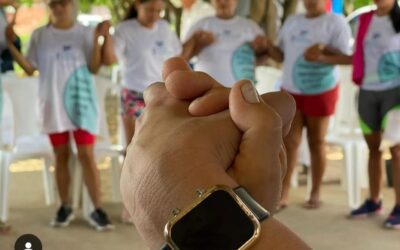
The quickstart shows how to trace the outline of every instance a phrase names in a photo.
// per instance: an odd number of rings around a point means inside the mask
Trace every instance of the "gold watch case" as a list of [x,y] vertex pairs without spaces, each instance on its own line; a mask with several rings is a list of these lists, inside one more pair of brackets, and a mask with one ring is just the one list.
[[166,241],[169,246],[176,250],[180,250],[175,244],[172,239],[171,231],[174,225],[192,210],[205,200],[213,193],[217,191],[224,191],[228,193],[236,202],[243,211],[249,218],[254,226],[254,232],[252,237],[243,245],[238,250],[246,250],[255,243],[260,236],[261,230],[260,223],[256,217],[253,213],[234,191],[230,187],[221,185],[217,185],[209,188],[203,191],[199,196],[192,204],[185,208],[181,210],[171,219],[169,221],[166,225],[164,231],[164,236]]

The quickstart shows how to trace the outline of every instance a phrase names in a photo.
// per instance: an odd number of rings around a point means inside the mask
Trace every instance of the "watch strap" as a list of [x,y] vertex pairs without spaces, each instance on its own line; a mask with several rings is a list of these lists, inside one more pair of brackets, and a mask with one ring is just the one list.
[[164,244],[161,248],[161,250],[172,250],[172,249],[168,244]]
[[233,190],[243,202],[253,213],[260,222],[270,217],[270,213],[265,209],[256,201],[252,198],[252,196],[248,193],[246,189],[240,186]]

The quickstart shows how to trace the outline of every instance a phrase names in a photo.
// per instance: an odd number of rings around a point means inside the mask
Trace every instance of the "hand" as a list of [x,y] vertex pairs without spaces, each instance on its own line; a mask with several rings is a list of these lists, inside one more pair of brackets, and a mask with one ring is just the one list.
[[[280,185],[285,169],[285,156],[282,147],[282,127],[286,128],[291,121],[294,113],[293,100],[286,94],[271,94],[264,97],[266,102],[262,101],[247,81],[238,82],[230,92],[204,73],[191,72],[183,60],[175,58],[166,62],[164,70],[165,85],[158,83],[146,90],[144,95],[147,106],[143,116],[138,119],[134,138],[129,146],[121,180],[121,190],[125,204],[132,217],[139,232],[152,249],[159,247],[163,241],[162,230],[171,215],[172,208],[184,208],[195,199],[195,189],[220,184],[235,187],[242,184],[253,197],[268,209],[273,210],[280,195]],[[206,93],[198,103],[202,105],[202,100],[214,100],[216,109],[209,106],[201,111],[212,111],[217,114],[200,117],[191,116],[188,112],[190,101]],[[229,101],[230,110],[217,113],[220,108]],[[176,99],[176,94],[187,97],[185,101]],[[245,101],[241,89],[245,92],[251,103]],[[221,96],[224,101],[218,104],[217,97]],[[199,105],[197,111],[205,106]],[[186,88],[181,88],[185,84]],[[169,93],[174,93],[174,97]]]
[[107,20],[100,23],[96,26],[96,30],[95,33],[97,37],[101,36],[106,37],[109,35],[109,31],[111,27],[112,26],[110,21],[108,20]]
[[210,32],[202,30],[195,32],[194,37],[196,42],[196,46],[201,47],[199,48],[204,48],[210,45],[216,41],[214,34]]
[[312,62],[321,62],[323,59],[325,46],[322,44],[315,44],[306,50],[304,54],[305,59]]
[[265,36],[261,35],[258,35],[255,39],[255,40],[251,42],[251,46],[254,50],[256,54],[259,54],[265,52],[268,48],[270,44],[270,40]]

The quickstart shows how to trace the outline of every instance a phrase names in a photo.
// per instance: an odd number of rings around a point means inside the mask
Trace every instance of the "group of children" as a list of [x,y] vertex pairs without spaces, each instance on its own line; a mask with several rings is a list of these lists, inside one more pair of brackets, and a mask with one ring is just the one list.
[[[160,17],[166,6],[165,0],[135,0],[124,21],[117,25],[113,35],[109,34],[110,23],[106,21],[98,25],[94,30],[76,23],[74,0],[47,0],[51,22],[33,32],[27,55],[23,56],[13,45],[15,34],[11,24],[6,30],[7,45],[16,61],[31,76],[36,70],[40,72],[40,105],[44,121],[43,131],[48,134],[56,155],[56,177],[59,195],[62,204],[52,222],[53,226],[67,226],[74,217],[69,201],[70,176],[68,171],[69,145],[70,133],[74,137],[84,175],[84,180],[95,208],[90,217],[90,224],[99,230],[111,229],[112,225],[107,215],[101,208],[98,170],[95,163],[93,149],[97,127],[98,110],[95,98],[95,84],[92,77],[102,65],[111,65],[118,62],[122,70],[122,82],[121,103],[126,139],[129,144],[133,136],[135,120],[144,110],[143,91],[149,84],[162,80],[161,71],[164,60],[174,56],[181,56],[189,61],[193,58],[194,69],[206,72],[228,88],[241,79],[255,80],[255,65],[264,63],[269,58],[283,64],[282,90],[291,94],[296,101],[297,110],[291,131],[285,139],[287,151],[288,168],[278,209],[284,209],[288,204],[290,181],[295,165],[303,127],[307,128],[311,157],[312,185],[311,195],[303,206],[312,209],[321,207],[320,194],[322,179],[326,165],[325,152],[325,140],[330,116],[334,114],[340,79],[337,64],[353,64],[355,69],[354,80],[360,85],[359,112],[364,135],[370,151],[369,157],[370,196],[360,208],[351,212],[349,217],[365,217],[381,212],[382,203],[380,199],[382,182],[382,153],[379,149],[387,113],[400,106],[400,8],[395,0],[375,0],[378,10],[361,16],[354,57],[350,47],[351,31],[344,17],[325,12],[325,0],[304,0],[306,13],[292,16],[284,24],[276,44],[265,36],[260,27],[251,20],[234,15],[238,0],[211,0],[216,12],[215,16],[204,18],[191,27],[181,41],[166,21]],[[396,204],[385,225],[391,228],[400,228],[400,145],[391,147],[393,175],[396,197]],[[124,219],[129,220],[129,215],[125,213]]]

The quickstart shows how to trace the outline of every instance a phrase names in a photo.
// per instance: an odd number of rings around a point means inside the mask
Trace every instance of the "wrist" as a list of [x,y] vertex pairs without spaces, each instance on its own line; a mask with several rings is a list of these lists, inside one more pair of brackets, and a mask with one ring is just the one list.
[[[177,169],[175,164],[157,165],[159,176],[153,176],[150,178],[159,178],[158,183],[163,183],[163,185],[158,184],[154,185],[150,183],[142,186],[140,190],[136,190],[134,197],[135,202],[135,206],[131,213],[135,225],[139,232],[151,249],[160,247],[164,242],[164,229],[166,224],[173,216],[172,211],[175,209],[182,209],[193,203],[197,199],[196,190],[199,189],[217,185],[225,185],[233,188],[239,186],[224,171],[220,166],[211,165],[207,166],[195,166],[184,168],[188,170],[177,174],[175,172],[184,169],[182,168]],[[197,171],[192,171],[193,167],[201,167],[204,174],[199,179]],[[216,173],[215,169],[221,169],[221,174]],[[153,187],[162,187],[162,189],[156,189]],[[212,168],[212,171],[207,170]]]

